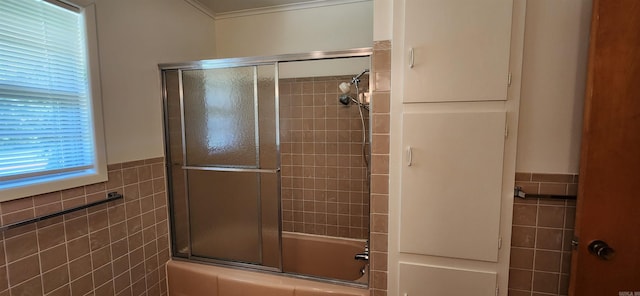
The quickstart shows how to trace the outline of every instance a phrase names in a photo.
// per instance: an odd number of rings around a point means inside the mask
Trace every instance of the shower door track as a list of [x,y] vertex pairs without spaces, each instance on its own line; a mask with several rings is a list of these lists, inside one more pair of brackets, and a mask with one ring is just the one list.
[[191,62],[159,64],[160,70],[180,70],[203,69],[208,69],[243,66],[253,66],[283,62],[307,61],[359,57],[367,57],[373,55],[373,49],[370,47],[337,51],[314,51],[306,53],[287,54],[259,57],[251,57],[233,58],[204,60]]

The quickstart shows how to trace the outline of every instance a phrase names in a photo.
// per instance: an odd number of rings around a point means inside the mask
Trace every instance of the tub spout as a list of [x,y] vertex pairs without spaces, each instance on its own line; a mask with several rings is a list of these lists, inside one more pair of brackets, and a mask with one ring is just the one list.
[[369,259],[369,254],[367,253],[362,253],[360,254],[356,254],[355,256],[355,260],[357,260],[368,261]]
[[364,250],[364,252],[355,255],[355,260],[368,261],[369,259],[369,242],[368,239],[365,243]]

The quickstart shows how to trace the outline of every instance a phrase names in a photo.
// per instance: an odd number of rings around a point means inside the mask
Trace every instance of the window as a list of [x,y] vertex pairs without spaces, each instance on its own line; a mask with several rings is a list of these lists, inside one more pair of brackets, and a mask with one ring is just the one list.
[[92,9],[72,7],[66,4],[39,0],[1,0],[0,5],[0,201],[22,197],[100,182],[106,180],[106,169],[99,93],[95,57],[95,31],[88,20],[95,17]]

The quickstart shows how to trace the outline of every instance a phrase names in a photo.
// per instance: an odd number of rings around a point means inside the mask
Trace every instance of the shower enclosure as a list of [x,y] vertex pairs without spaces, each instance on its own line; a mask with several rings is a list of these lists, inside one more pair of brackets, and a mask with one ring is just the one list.
[[[368,107],[369,103],[368,72],[370,48],[335,52],[317,52],[266,57],[213,60],[161,65],[165,114],[165,142],[171,213],[172,250],[174,258],[322,278],[332,281],[366,283],[369,198],[368,144],[369,140]],[[325,272],[309,271],[295,264],[319,255],[312,248],[303,250],[301,246],[339,236],[346,241],[335,244],[356,246],[344,255],[346,263],[355,266],[352,274],[344,277]],[[302,233],[303,244],[292,238],[294,233]],[[324,245],[319,250],[332,248]]]

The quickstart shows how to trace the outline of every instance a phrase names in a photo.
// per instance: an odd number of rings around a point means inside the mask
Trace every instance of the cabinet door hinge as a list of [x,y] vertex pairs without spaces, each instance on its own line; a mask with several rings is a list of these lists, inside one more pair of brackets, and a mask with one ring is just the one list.
[[510,87],[512,82],[512,75],[510,72],[508,75],[508,87]]

